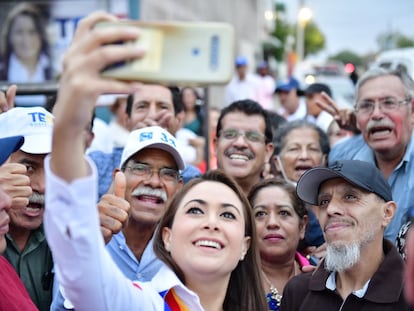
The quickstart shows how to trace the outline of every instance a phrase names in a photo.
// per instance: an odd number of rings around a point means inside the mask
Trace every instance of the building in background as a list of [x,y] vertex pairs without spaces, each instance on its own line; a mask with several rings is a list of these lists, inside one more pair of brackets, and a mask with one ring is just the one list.
[[[96,10],[103,10],[111,12],[121,17],[131,17],[146,21],[166,21],[170,20],[181,21],[212,21],[227,22],[233,25],[236,33],[235,51],[237,55],[244,55],[252,65],[251,70],[255,69],[256,65],[263,57],[261,47],[263,42],[270,39],[269,33],[274,28],[274,17],[273,12],[274,0],[228,0],[224,1],[220,0],[199,1],[187,0],[164,0],[160,1],[144,0],[61,0],[57,1],[49,0],[31,0],[30,3],[38,5],[44,9],[45,17],[50,21],[47,30],[50,42],[52,59],[55,71],[59,72],[61,65],[61,59],[70,42],[75,28],[80,18]],[[209,88],[209,99],[210,105],[220,107],[224,105],[224,87],[218,86]],[[9,10],[14,6],[25,1],[0,1],[0,20],[4,21]]]

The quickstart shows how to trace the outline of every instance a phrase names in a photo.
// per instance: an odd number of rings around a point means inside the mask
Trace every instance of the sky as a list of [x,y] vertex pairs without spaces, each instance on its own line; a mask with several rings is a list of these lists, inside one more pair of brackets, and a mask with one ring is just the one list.
[[[366,54],[372,52],[377,52],[379,47],[376,40],[379,34],[390,31],[398,31],[406,36],[414,39],[414,0],[304,0],[305,6],[310,8],[313,12],[313,20],[325,36],[326,42],[326,50],[321,54],[325,56],[335,54],[345,49],[353,51],[359,54]],[[299,0],[284,0],[286,5],[288,18],[293,23],[296,19]]]

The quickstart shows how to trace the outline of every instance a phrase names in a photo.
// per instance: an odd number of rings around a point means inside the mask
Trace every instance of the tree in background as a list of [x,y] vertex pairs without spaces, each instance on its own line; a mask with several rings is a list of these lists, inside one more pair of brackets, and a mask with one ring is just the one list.
[[377,38],[377,42],[379,46],[380,51],[381,51],[398,48],[412,47],[414,46],[414,42],[413,38],[408,37],[404,35],[399,32],[393,32],[389,32],[380,34]]
[[305,34],[304,53],[305,57],[308,55],[315,54],[325,48],[325,37],[316,24],[312,22],[311,22],[306,25],[304,33]]
[[[280,46],[275,46],[267,44],[263,45],[263,50],[273,54],[277,61],[283,61],[286,59],[287,45],[289,44],[288,39],[290,37],[296,38],[296,24],[290,24],[285,17],[286,9],[285,4],[277,2],[275,5],[276,18],[275,23],[275,28],[271,35],[277,39],[280,43]],[[312,54],[315,54],[325,48],[325,37],[318,27],[314,22],[311,22],[306,25],[304,33],[304,52],[305,56]],[[290,48],[295,49],[294,45]]]
[[365,65],[364,60],[361,56],[349,50],[345,50],[329,57],[330,62],[331,61],[339,61],[343,63],[344,64],[351,63],[356,67],[360,67]]
[[273,55],[277,61],[282,61],[285,59],[285,55],[288,37],[292,31],[290,26],[286,19],[286,8],[284,3],[278,3],[278,1],[275,5],[276,18],[275,21],[275,27],[271,35],[278,40],[280,44],[277,46],[264,43],[263,48],[264,52]]

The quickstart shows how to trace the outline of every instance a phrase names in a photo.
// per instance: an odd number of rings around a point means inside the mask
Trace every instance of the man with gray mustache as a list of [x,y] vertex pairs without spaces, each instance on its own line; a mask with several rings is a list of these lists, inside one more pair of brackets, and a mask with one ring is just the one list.
[[[0,138],[0,255],[2,254],[5,249],[7,244],[5,235],[8,233],[10,219],[8,215],[8,211],[12,204],[18,202],[27,202],[27,196],[32,192],[29,186],[29,178],[23,174],[16,173],[15,170],[11,173],[9,168],[3,167],[3,163],[7,161],[11,153],[15,152],[21,147],[25,139],[21,136],[14,136],[12,137]],[[37,309],[22,282],[13,267],[3,256],[0,256],[0,289],[1,296],[0,303],[0,310],[17,311],[25,310],[29,311]],[[10,182],[4,181],[13,176],[12,180],[17,180],[18,184],[17,191],[13,191],[13,196],[8,195],[2,188],[4,186],[10,188]],[[13,165],[14,168],[20,165]],[[24,165],[22,170],[24,170]]]
[[[115,179],[113,194],[105,194],[98,205],[100,210],[101,226],[105,239],[108,243],[107,248],[114,260],[125,275],[131,279],[144,281],[151,280],[154,274],[158,271],[160,263],[153,252],[152,245],[152,237],[159,220],[164,213],[168,202],[183,184],[180,172],[185,167],[184,162],[176,146],[176,139],[166,130],[158,126],[152,126],[132,131],[128,137],[127,143],[122,154],[119,170],[123,171],[126,177],[125,194],[125,200],[116,196],[119,186]],[[108,226],[108,221],[113,223],[118,220],[105,211],[110,207],[117,209],[120,214],[118,230],[114,229],[113,225]]]
[[346,140],[334,146],[329,156],[329,163],[343,159],[361,160],[369,162],[377,166],[391,186],[393,197],[398,206],[395,216],[385,231],[385,237],[394,242],[401,227],[408,219],[409,212],[414,206],[414,180],[413,176],[414,168],[414,136],[412,136],[414,115],[414,83],[410,76],[403,70],[390,70],[382,68],[374,68],[367,71],[360,79],[357,85],[355,111],[339,110],[333,101],[326,97],[325,109],[333,114],[343,127],[356,125],[360,131],[365,144],[357,144],[354,139]]
[[[3,164],[2,186],[5,191],[12,199],[12,206],[8,211],[10,218],[9,232],[6,236],[7,245],[4,256],[12,265],[24,284],[31,298],[39,310],[45,311],[49,309],[52,298],[52,287],[53,277],[52,272],[53,262],[51,253],[47,244],[43,229],[44,200],[45,188],[44,167],[43,163],[44,159],[51,151],[53,120],[53,115],[41,107],[17,107],[0,114],[0,137],[21,135],[25,138],[24,144],[11,155],[8,163]],[[18,199],[22,184],[15,178],[20,174],[26,174],[30,180],[31,195],[26,194],[26,199]]]
[[[152,126],[132,131],[129,136],[121,157],[119,168],[114,173],[121,171],[126,175],[126,185],[121,185],[115,177],[112,188],[107,194],[103,195],[98,205],[100,212],[101,229],[109,252],[113,259],[125,276],[132,280],[149,281],[157,272],[163,263],[154,255],[152,237],[158,223],[166,208],[168,202],[181,187],[183,183],[180,173],[185,167],[184,161],[177,148],[176,138],[160,126]],[[50,311],[66,310],[72,307],[68,300],[62,301],[62,295],[55,296]],[[125,199],[122,198],[125,193]]]

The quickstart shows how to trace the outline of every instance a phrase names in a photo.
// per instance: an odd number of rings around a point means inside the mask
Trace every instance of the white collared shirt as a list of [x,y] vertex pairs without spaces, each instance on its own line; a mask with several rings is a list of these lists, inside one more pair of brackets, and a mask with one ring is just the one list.
[[109,310],[122,311],[126,310],[163,311],[165,304],[164,300],[159,293],[172,288],[189,310],[199,311],[203,310],[197,295],[185,287],[170,268],[164,265],[150,282],[133,282],[123,275],[110,256],[105,247],[103,238],[100,230],[98,212],[96,206],[97,194],[97,172],[94,164],[89,158],[88,161],[91,172],[89,176],[68,183],[55,175],[50,169],[50,155],[45,158],[46,194],[46,208],[44,218],[44,226],[48,242],[53,254],[57,277],[66,297],[73,305],[77,311],[90,310],[91,306],[96,310],[104,311]]
[[[331,272],[326,282],[326,288],[332,291],[336,291],[336,272]],[[362,288],[358,290],[352,291],[353,292],[351,293],[360,298],[364,297],[365,294],[368,288],[370,281],[369,279]]]

